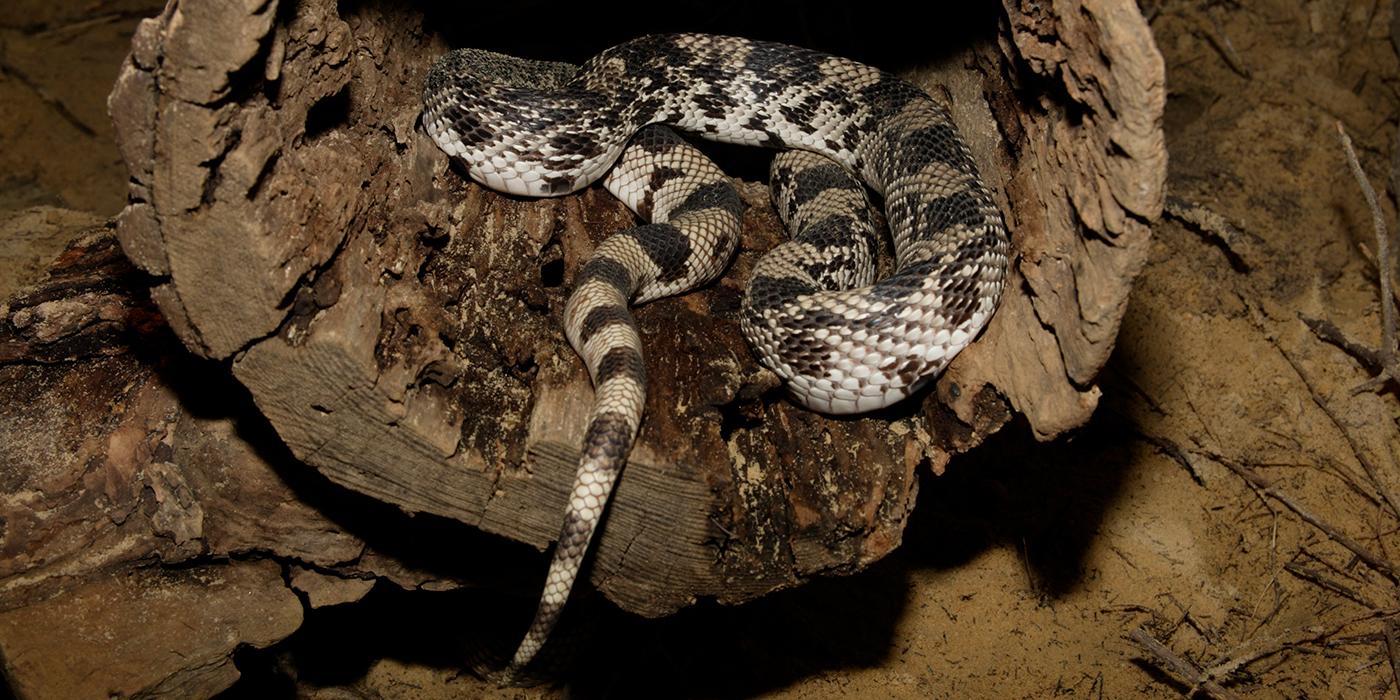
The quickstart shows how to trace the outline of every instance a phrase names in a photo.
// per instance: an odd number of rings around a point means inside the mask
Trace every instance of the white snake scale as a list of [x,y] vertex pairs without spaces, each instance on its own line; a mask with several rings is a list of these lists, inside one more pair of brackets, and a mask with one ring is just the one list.
[[[788,149],[773,161],[774,203],[795,237],[758,261],[742,308],[741,325],[760,360],[784,379],[794,399],[822,413],[851,413],[882,408],[908,395],[933,378],[982,330],[996,308],[1007,270],[1009,232],[947,112],[913,84],[862,63],[782,44],[719,36],[682,34],[646,36],[608,49],[580,67],[519,59],[467,48],[439,58],[426,79],[423,124],[442,150],[463,160],[472,178],[494,190],[547,197],[577,191],[607,173],[604,185],[648,223],[607,238],[577,276],[564,316],[565,333],[588,367],[596,391],[577,475],[537,614],[505,674],[510,678],[533,658],[557,620],[639,427],[646,395],[641,342],[628,306],[703,285],[721,273],[735,249],[743,205],[726,176],[662,123],[710,140]],[[865,187],[882,196],[897,258],[893,274],[874,281],[875,242]]]

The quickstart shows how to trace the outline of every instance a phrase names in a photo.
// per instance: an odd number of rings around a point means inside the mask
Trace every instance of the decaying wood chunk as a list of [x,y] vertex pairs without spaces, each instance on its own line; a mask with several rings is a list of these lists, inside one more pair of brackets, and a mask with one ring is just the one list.
[[110,228],[70,212],[31,221],[75,241],[54,261],[41,281],[0,303],[0,510],[0,657],[4,677],[22,698],[54,698],[151,695],[202,697],[214,694],[239,678],[231,656],[240,645],[264,647],[291,635],[302,623],[303,606],[284,578],[289,567],[293,586],[307,593],[312,606],[353,600],[381,577],[406,588],[459,586],[463,569],[429,571],[411,563],[413,550],[383,541],[397,530],[431,548],[465,543],[474,533],[464,526],[438,536],[410,526],[390,507],[335,489],[286,455],[223,368],[190,356],[178,343],[147,296],[148,277],[131,267]]
[[[388,3],[184,1],[143,23],[110,102],[133,183],[118,235],[132,261],[160,279],[152,295],[184,344],[200,356],[231,361],[233,372],[297,458],[339,483],[412,512],[436,513],[543,549],[557,532],[590,392],[582,366],[564,341],[559,322],[570,277],[601,238],[632,223],[623,207],[595,189],[558,200],[524,201],[470,185],[416,126],[425,69],[449,46],[416,11]],[[1086,422],[1098,399],[1093,376],[1106,360],[1161,202],[1165,165],[1160,124],[1164,92],[1162,65],[1142,17],[1129,0],[1093,0],[1019,4],[1008,1],[1001,37],[990,22],[963,51],[913,79],[954,100],[963,129],[1003,206],[1019,253],[1003,305],[980,342],[962,354],[933,392],[881,413],[837,420],[797,409],[756,364],[737,329],[738,298],[753,261],[780,236],[763,184],[742,185],[749,206],[740,255],[722,280],[696,293],[652,303],[637,311],[652,385],[640,438],[597,544],[591,581],[622,607],[647,615],[667,614],[703,595],[737,603],[821,573],[857,571],[897,547],[915,497],[919,464],[941,467],[1020,413],[1038,437],[1047,439]]]

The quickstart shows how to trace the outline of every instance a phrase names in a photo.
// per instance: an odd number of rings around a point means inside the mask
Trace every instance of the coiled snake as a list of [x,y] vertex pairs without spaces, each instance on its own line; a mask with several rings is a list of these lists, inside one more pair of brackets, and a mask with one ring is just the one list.
[[[723,270],[736,246],[743,204],[727,177],[690,145],[660,123],[715,141],[788,149],[772,165],[774,202],[795,236],[760,259],[743,303],[741,325],[760,360],[784,379],[794,399],[818,412],[849,413],[879,409],[903,398],[937,375],[983,328],[996,308],[1006,275],[1009,233],[947,111],[916,87],[890,74],[857,62],[787,45],[721,36],[684,34],[645,36],[609,49],[580,66],[524,60],[467,48],[439,58],[425,81],[423,124],[440,148],[464,161],[473,179],[493,189],[521,195],[550,196],[574,192],[607,174],[603,184],[648,223],[605,239],[577,276],[563,318],[568,340],[584,359],[596,391],[576,479],[536,616],[507,670],[508,677],[526,665],[545,641],[567,599],[598,521],[639,428],[645,396],[645,371],[639,335],[628,306],[704,285]],[[875,238],[865,187],[881,195],[898,262],[894,273],[874,281]]]

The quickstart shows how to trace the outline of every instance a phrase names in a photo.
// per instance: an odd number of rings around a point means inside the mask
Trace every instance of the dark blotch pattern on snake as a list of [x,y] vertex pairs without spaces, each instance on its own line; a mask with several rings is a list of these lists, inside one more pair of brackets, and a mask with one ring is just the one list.
[[[608,173],[603,184],[649,223],[607,238],[577,276],[565,313],[564,330],[589,369],[597,394],[565,520],[536,617],[506,672],[509,677],[529,662],[549,634],[576,578],[588,545],[638,430],[645,396],[645,370],[640,339],[628,306],[703,285],[722,271],[735,247],[743,205],[726,177],[662,123],[714,141],[791,149],[775,158],[772,173],[775,206],[795,236],[760,259],[742,307],[742,327],[760,360],[783,378],[794,399],[819,412],[850,413],[879,409],[905,397],[936,376],[982,330],[996,308],[1007,272],[1008,231],[947,111],[907,81],[857,62],[787,45],[729,37],[683,34],[647,36],[608,49],[580,67],[524,60],[472,49],[457,50],[440,59],[427,77],[423,123],[440,148],[464,161],[472,178],[494,190],[548,197],[576,191]],[[865,187],[882,196],[897,258],[895,271],[883,280],[874,280],[875,241]]]

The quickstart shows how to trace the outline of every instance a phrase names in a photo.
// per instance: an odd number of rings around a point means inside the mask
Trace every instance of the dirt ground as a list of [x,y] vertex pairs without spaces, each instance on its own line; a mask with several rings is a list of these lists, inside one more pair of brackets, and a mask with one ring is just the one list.
[[[664,621],[639,621],[602,608],[595,625],[606,628],[583,653],[591,669],[569,688],[498,691],[465,674],[450,652],[472,629],[441,642],[405,628],[403,620],[474,620],[490,626],[496,592],[405,592],[382,583],[362,602],[309,612],[302,630],[275,647],[239,655],[244,678],[229,695],[302,693],[316,697],[623,696],[661,687],[685,697],[1178,697],[1194,691],[1128,635],[1149,635],[1194,669],[1242,697],[1397,697],[1397,573],[1382,570],[1400,556],[1400,442],[1398,386],[1352,393],[1372,376],[1352,355],[1318,338],[1301,319],[1327,320],[1364,345],[1376,347],[1382,327],[1371,218],[1337,136],[1338,121],[1349,132],[1393,229],[1399,86],[1391,4],[1382,0],[1213,0],[1144,5],[1168,67],[1169,214],[1155,226],[1152,255],[1138,282],[1114,358],[1100,379],[1105,396],[1092,425],[1054,444],[1037,444],[1016,424],[938,477],[925,474],[919,505],[900,551],[861,575],[818,582],[732,610],[704,604]],[[44,217],[109,218],[123,205],[126,179],[105,114],[105,98],[136,21],[160,7],[151,0],[10,1],[0,19],[0,293],[32,280],[65,242],[30,235]],[[1203,211],[1227,222],[1198,224]]]

